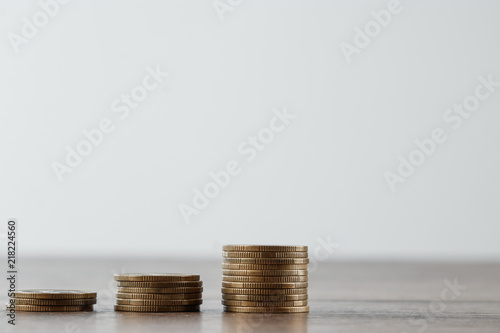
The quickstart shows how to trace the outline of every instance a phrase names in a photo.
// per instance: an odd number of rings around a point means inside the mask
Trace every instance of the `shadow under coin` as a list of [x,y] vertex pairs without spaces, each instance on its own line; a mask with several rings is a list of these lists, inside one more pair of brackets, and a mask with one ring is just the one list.
[[269,332],[277,333],[281,332],[294,333],[307,333],[307,325],[308,313],[282,314],[270,314],[236,313],[223,312],[222,321],[223,332],[232,333],[246,333]]
[[202,324],[202,312],[161,312],[157,313],[147,312],[134,312],[116,311],[115,315],[117,318],[115,332],[144,332],[146,327],[148,332],[161,332],[165,331],[182,332],[200,332]]
[[18,311],[16,314],[16,326],[23,331],[34,331],[66,332],[94,332],[96,328],[96,311],[66,312],[30,312]]

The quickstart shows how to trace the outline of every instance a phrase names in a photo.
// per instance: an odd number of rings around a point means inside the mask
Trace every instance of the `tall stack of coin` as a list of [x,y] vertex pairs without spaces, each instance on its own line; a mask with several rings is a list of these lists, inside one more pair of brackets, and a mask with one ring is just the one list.
[[15,309],[17,311],[40,312],[68,312],[89,311],[93,311],[93,306],[96,302],[97,293],[92,291],[72,290],[37,289],[36,289],[34,290],[26,290],[16,291],[14,297],[10,299],[7,309]]
[[308,272],[307,267],[309,262],[307,246],[276,246],[254,245],[224,245],[223,250],[223,263],[222,302],[225,312],[265,313],[290,313],[309,312],[307,291],[308,283]]
[[183,274],[169,273],[171,274],[116,274],[114,277],[118,284],[117,298],[115,307],[115,311],[142,312],[192,312],[199,311],[202,303],[202,282],[199,275]]

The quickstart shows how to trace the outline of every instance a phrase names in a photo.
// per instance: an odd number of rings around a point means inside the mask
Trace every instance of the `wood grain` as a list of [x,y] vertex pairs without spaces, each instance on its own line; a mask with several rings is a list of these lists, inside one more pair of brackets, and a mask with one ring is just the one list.
[[[456,332],[500,332],[500,263],[401,263],[367,262],[323,262],[309,272],[309,314],[251,314],[223,313],[221,302],[221,275],[220,262],[159,259],[154,260],[122,259],[69,258],[33,259],[23,258],[20,268],[21,272],[18,288],[26,289],[37,288],[89,289],[98,291],[98,303],[93,313],[17,313],[17,324],[15,328],[7,324],[5,314],[0,326],[2,332],[28,331],[45,332],[155,332],[163,331],[186,332],[352,332],[433,332],[437,331]],[[179,272],[200,274],[204,285],[203,302],[200,313],[119,313],[113,311],[115,283],[113,274],[121,272]],[[455,279],[463,288],[458,296],[449,291],[448,282],[454,283]],[[447,299],[456,296],[454,300],[439,301],[443,293]],[[6,299],[3,293],[0,299],[5,303]]]

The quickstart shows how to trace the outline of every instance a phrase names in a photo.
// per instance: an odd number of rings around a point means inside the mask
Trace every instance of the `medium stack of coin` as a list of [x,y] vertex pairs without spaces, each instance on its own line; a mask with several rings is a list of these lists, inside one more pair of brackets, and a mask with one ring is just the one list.
[[277,246],[255,245],[224,245],[223,250],[223,259],[222,268],[223,272],[222,293],[222,302],[225,312],[263,313],[292,313],[309,312],[307,291],[308,285],[308,272],[307,267],[309,262],[307,246]]
[[7,309],[15,309],[17,311],[42,312],[68,312],[89,311],[93,311],[93,306],[96,302],[97,293],[92,291],[72,290],[37,289],[36,289],[34,290],[26,290],[16,291],[14,297],[10,299]]
[[115,311],[142,312],[192,312],[199,311],[202,303],[202,282],[199,275],[169,273],[171,274],[115,274],[114,277],[118,284],[117,298],[115,307]]

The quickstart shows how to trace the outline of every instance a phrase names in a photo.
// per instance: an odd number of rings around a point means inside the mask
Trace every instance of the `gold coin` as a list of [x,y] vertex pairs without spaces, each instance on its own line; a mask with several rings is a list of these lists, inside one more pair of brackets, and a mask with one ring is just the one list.
[[149,274],[131,273],[126,274],[115,274],[114,279],[118,281],[133,281],[156,282],[161,282],[184,281],[199,281],[201,276],[197,275],[178,273],[153,273]]
[[117,284],[120,287],[125,287],[148,288],[167,288],[190,287],[202,287],[203,283],[202,281],[188,281],[166,282],[148,282],[126,281],[118,281]]
[[222,273],[223,275],[232,276],[288,276],[308,276],[308,270],[223,270]]
[[255,307],[283,307],[308,306],[308,300],[292,301],[285,301],[265,302],[249,301],[229,300],[222,300],[222,305],[232,306]]
[[242,251],[253,252],[257,251],[264,252],[268,251],[275,252],[308,252],[308,246],[287,246],[265,245],[223,245],[223,251]]
[[115,311],[141,312],[196,312],[200,310],[200,305],[182,306],[145,306],[123,305],[115,305],[114,307]]
[[198,305],[202,304],[202,299],[191,299],[169,300],[155,300],[133,299],[122,299],[118,298],[115,302],[119,305],[123,305],[146,306],[176,306],[183,305],[181,306],[190,305]]
[[222,269],[246,270],[300,270],[309,268],[307,264],[291,265],[285,264],[281,265],[269,264],[240,264],[222,263]]
[[222,293],[229,294],[252,295],[290,295],[303,294],[307,294],[307,288],[287,289],[264,289],[232,288],[222,288]]
[[308,300],[308,294],[292,295],[247,295],[227,294],[223,294],[222,297],[225,300],[229,300],[252,301],[259,301],[270,302],[285,301],[289,301]]
[[45,289],[35,289],[31,290],[21,290],[15,292],[15,298],[43,299],[85,299],[96,298],[97,294],[96,292],[79,290],[67,290]]
[[224,311],[227,312],[255,313],[305,313],[309,312],[309,306],[289,307],[248,307],[228,306],[224,306]]
[[154,300],[173,300],[196,299],[202,299],[202,293],[191,293],[169,294],[156,294],[134,293],[124,293],[118,292],[116,295],[117,298],[124,299],[131,299]]
[[68,312],[89,311],[93,311],[93,305],[75,306],[47,306],[27,305],[16,305],[15,307],[16,311],[39,312]]
[[308,252],[238,252],[223,252],[223,257],[232,258],[308,258]]
[[28,305],[51,306],[76,306],[89,305],[96,304],[97,300],[95,299],[43,299],[13,298],[12,301],[17,305]]
[[231,288],[239,288],[256,289],[254,288],[263,289],[277,289],[298,288],[308,288],[308,282],[295,282],[273,283],[264,283],[242,282],[230,282],[222,281],[222,287]]
[[293,282],[307,282],[309,277],[305,276],[273,276],[269,277],[265,276],[222,276],[223,281],[232,282],[251,282],[270,283]]
[[146,288],[124,287],[118,287],[117,291],[121,293],[129,293],[148,294],[152,293],[159,294],[169,294],[190,293],[201,293],[204,289],[201,287],[196,287],[164,288]]
[[239,264],[309,264],[309,258],[226,258],[222,258],[224,263]]

